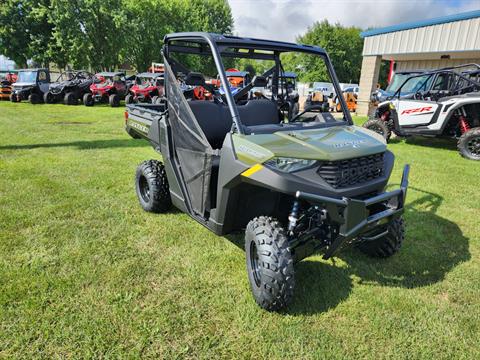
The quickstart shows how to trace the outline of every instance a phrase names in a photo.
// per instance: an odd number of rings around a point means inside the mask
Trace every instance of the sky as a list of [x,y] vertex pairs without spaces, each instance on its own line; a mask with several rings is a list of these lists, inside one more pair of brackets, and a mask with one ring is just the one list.
[[383,27],[407,22],[427,19],[474,10],[480,10],[480,0],[377,0],[373,1],[367,0],[331,0],[327,1],[321,0],[229,0],[234,20],[234,35],[286,41],[295,41],[296,36],[305,33],[309,27],[316,21],[321,21],[325,19],[332,23],[339,23],[345,26],[355,26],[365,29],[373,27]]

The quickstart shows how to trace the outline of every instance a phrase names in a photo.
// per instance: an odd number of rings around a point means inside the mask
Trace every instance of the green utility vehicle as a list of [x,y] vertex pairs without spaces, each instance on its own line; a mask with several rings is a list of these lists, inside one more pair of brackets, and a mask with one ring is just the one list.
[[[345,110],[337,117],[312,107],[297,114],[280,112],[286,97],[279,96],[279,75],[283,70],[283,56],[298,53],[306,64],[324,65],[338,94],[342,92],[327,53],[319,47],[204,33],[179,33],[167,35],[164,40],[165,97],[160,104],[129,104],[125,113],[126,130],[132,137],[146,139],[162,156],[162,160],[148,160],[138,167],[135,179],[136,192],[142,208],[151,212],[164,212],[175,206],[218,235],[244,231],[247,270],[253,296],[262,308],[273,311],[286,307],[292,299],[295,281],[294,264],[315,252],[321,252],[327,260],[344,247],[353,245],[371,256],[389,257],[398,251],[404,238],[404,223],[402,217],[408,181],[409,166],[405,166],[400,188],[389,192],[384,191],[393,168],[394,158],[381,135],[353,125],[349,112]],[[244,62],[258,62],[265,71],[254,77],[233,95],[230,89],[224,66],[240,59]],[[245,95],[253,88],[266,87],[269,76],[273,79],[271,98],[245,100]],[[208,100],[196,100],[187,89],[201,87],[213,95]],[[210,80],[218,77],[224,90],[221,94]],[[348,109],[341,96],[342,109]],[[193,62],[189,57],[202,57]]]

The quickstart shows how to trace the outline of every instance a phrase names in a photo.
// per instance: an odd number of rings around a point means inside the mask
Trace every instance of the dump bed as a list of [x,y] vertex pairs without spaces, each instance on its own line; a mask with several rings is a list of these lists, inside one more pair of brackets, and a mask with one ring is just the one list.
[[125,129],[130,136],[134,138],[142,138],[148,140],[156,148],[160,146],[159,128],[159,122],[165,114],[166,106],[165,104],[130,104],[126,106],[125,117]]

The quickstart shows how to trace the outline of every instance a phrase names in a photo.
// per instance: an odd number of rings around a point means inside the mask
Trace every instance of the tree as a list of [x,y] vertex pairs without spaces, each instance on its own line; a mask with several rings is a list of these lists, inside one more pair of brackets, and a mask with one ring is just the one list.
[[7,0],[0,3],[0,54],[4,55],[13,60],[19,66],[26,67],[27,61],[31,59],[40,64],[45,65],[52,61],[59,59],[52,57],[53,52],[49,51],[52,47],[51,43],[52,25],[49,21],[48,16],[50,0]]
[[[124,6],[128,14],[126,43],[123,52],[124,58],[139,71],[146,69],[152,61],[161,60],[161,46],[164,35],[171,32],[192,31],[200,31],[224,33],[231,34],[233,27],[233,20],[230,7],[227,1],[223,0],[149,0],[145,1],[129,0],[124,0]],[[202,60],[197,57],[185,56],[181,58],[187,65],[198,69],[211,67],[211,62],[207,59]]]
[[[361,64],[362,60],[363,40],[360,36],[360,29],[355,27],[344,27],[339,24],[332,25],[326,20],[314,23],[313,26],[309,27],[306,33],[296,38],[297,42],[307,44],[320,46],[326,50],[335,68],[335,70],[340,82],[358,82],[360,77]],[[330,81],[327,70],[321,59],[307,55],[297,54],[289,54],[284,57],[283,61],[287,70],[292,71],[296,71],[299,75],[301,81],[309,82],[318,81]]]
[[121,62],[121,50],[124,46],[126,14],[121,0],[51,0],[50,21],[53,25],[53,36],[56,46],[68,50],[68,62],[76,68],[83,68],[90,67],[95,70],[114,70]]

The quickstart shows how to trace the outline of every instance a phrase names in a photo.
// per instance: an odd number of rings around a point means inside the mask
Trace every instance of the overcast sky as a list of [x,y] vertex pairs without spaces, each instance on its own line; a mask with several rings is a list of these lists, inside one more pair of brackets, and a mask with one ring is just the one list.
[[382,27],[406,22],[426,19],[480,9],[480,0],[377,0],[373,1],[357,0],[331,0],[327,1],[321,0],[229,0],[235,23],[234,33],[240,36],[255,37],[275,40],[294,41],[296,36],[305,32],[309,26],[315,22],[325,19],[332,23],[338,22],[346,26],[357,26],[363,29],[371,27]]

